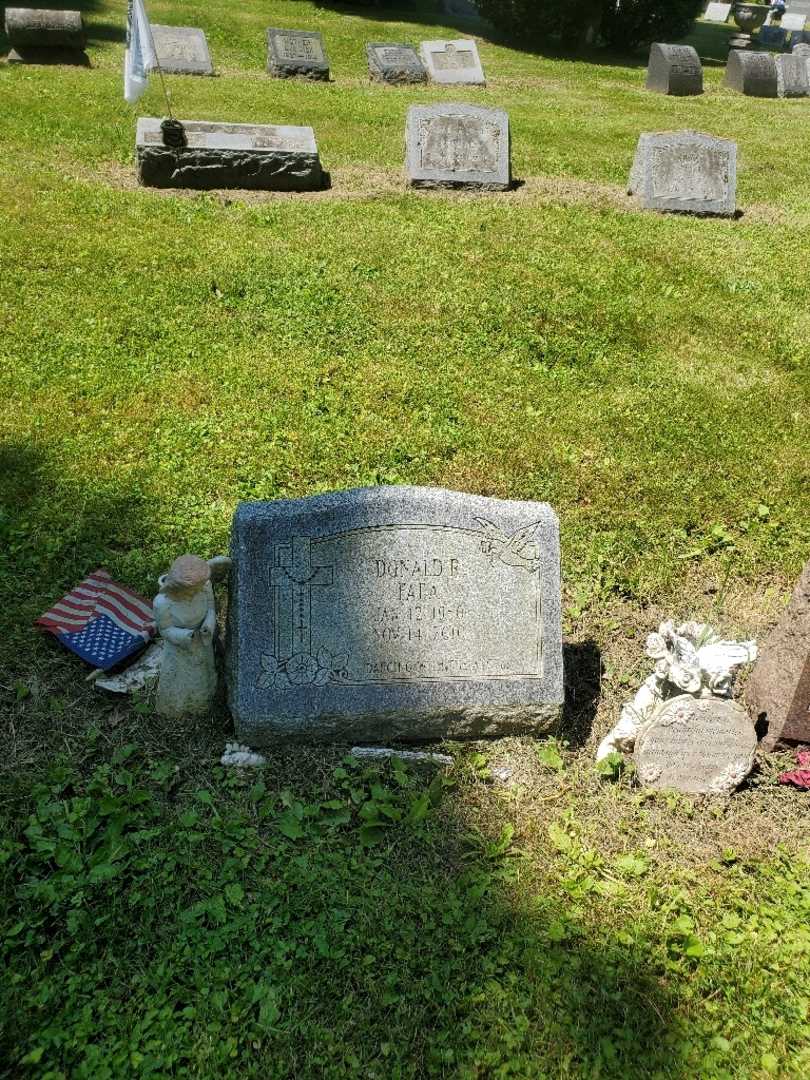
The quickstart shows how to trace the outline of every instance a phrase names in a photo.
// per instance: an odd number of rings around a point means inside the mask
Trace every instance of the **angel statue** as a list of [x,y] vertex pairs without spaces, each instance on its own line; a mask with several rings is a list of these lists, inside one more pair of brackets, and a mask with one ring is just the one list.
[[659,625],[659,632],[648,635],[645,654],[656,662],[654,671],[644,682],[632,701],[623,706],[618,723],[599,746],[595,760],[600,761],[613,751],[631,752],[642,727],[649,723],[666,700],[680,694],[690,694],[696,697],[730,697],[735,668],[757,658],[757,649],[754,641],[740,642],[721,639],[710,625],[693,622],[687,622],[676,627],[671,620]]
[[231,560],[221,556],[208,561],[193,555],[184,555],[175,560],[167,573],[158,578],[159,592],[153,602],[156,623],[163,645],[156,704],[157,712],[166,717],[196,716],[205,715],[211,710],[217,686],[214,640],[216,629],[216,616],[211,574],[218,576],[230,568]]

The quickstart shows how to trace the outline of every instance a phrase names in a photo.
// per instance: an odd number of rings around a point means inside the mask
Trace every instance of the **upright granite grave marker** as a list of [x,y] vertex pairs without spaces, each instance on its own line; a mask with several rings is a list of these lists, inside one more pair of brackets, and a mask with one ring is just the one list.
[[11,46],[7,59],[11,63],[43,63],[60,61],[87,64],[87,58],[84,52],[87,40],[81,13],[77,11],[67,11],[8,7],[5,11],[5,32]]
[[650,47],[646,84],[648,90],[676,96],[688,96],[703,94],[703,74],[700,59],[695,49],[689,46],[653,43]]
[[644,728],[636,741],[634,756],[640,783],[660,789],[672,789],[691,794],[730,795],[750,772],[753,765],[757,742],[755,730],[744,709],[733,701],[714,697],[697,698],[687,694],[673,698],[665,704],[652,722]]
[[504,733],[548,731],[559,718],[563,697],[560,611],[559,524],[548,504],[497,500],[430,488],[378,487],[279,502],[241,504],[234,518],[231,552],[233,560],[227,655],[229,701],[239,741],[257,747],[284,737],[380,743],[447,737],[479,737]]
[[727,21],[729,15],[731,10],[732,4],[714,2],[709,3],[703,16],[706,21],[723,23]]
[[771,751],[780,740],[810,743],[810,562],[808,562],[797,583],[786,611],[765,642],[746,688],[746,696],[754,720],[767,723],[767,731],[763,738],[763,747]]
[[181,74],[213,76],[214,72],[206,36],[202,29],[190,27],[181,27],[152,24],[152,34],[159,63],[162,71],[171,74]]
[[736,209],[736,142],[692,131],[644,133],[640,135],[628,187],[629,194],[636,196],[644,209],[702,215],[733,216]]
[[775,58],[777,77],[777,92],[779,97],[788,98],[806,97],[810,92],[810,80],[808,74],[808,67],[807,58],[800,54],[789,53],[776,56]]
[[328,81],[330,76],[329,62],[320,31],[301,31],[276,28],[267,28],[267,46],[268,50],[267,69],[274,77],[290,77],[299,76],[313,80]]
[[486,82],[475,41],[470,39],[461,39],[452,41],[426,41],[421,43],[420,54],[425,67],[434,82],[442,84],[478,84],[482,85]]
[[782,17],[780,24],[783,30],[788,33],[796,33],[801,34],[804,30],[806,19],[805,13],[791,12],[786,12]]
[[413,106],[408,111],[406,125],[406,166],[408,182],[413,188],[470,188],[480,190],[507,190],[511,184],[511,159],[509,121],[507,112],[461,104],[449,105]]
[[366,50],[370,75],[373,80],[391,84],[422,83],[427,82],[427,72],[414,46],[394,43],[367,43]]
[[748,96],[772,98],[777,96],[777,73],[775,59],[769,52],[746,52],[738,50],[730,52],[723,84]]
[[138,118],[136,144],[138,174],[140,182],[148,186],[207,190],[219,188],[235,188],[286,191],[309,191],[322,189],[326,180],[321,165],[312,128],[281,125],[251,125],[182,120],[186,144],[177,148],[164,144],[160,118]]

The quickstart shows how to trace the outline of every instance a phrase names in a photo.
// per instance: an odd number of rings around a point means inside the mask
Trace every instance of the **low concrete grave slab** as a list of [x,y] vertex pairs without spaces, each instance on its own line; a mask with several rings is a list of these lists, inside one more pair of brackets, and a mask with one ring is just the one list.
[[432,81],[442,84],[475,84],[484,85],[486,81],[475,41],[471,39],[460,39],[449,41],[440,40],[421,42],[420,55]]
[[252,125],[182,120],[188,145],[176,148],[164,144],[160,118],[147,117],[138,119],[136,142],[138,178],[146,186],[201,189],[232,188],[279,191],[309,191],[322,189],[327,179],[322,169],[312,128],[281,125]]
[[231,551],[233,562],[227,648],[228,699],[239,741],[254,747],[273,744],[282,738],[358,742],[389,746],[396,740],[479,737],[508,733],[549,731],[557,723],[563,699],[558,520],[548,504],[498,500],[432,488],[378,487],[275,502],[241,504],[234,518]]
[[466,104],[442,104],[429,106],[413,106],[408,111],[406,125],[406,169],[409,186],[420,188],[468,188],[480,190],[507,190],[511,185],[511,161],[509,119],[506,111],[488,109]]
[[426,83],[428,79],[427,71],[414,46],[398,43],[367,43],[366,50],[371,80],[393,84]]
[[688,96],[703,94],[703,74],[700,59],[695,49],[690,46],[653,43],[650,47],[646,84],[646,88],[655,92],[676,96]]
[[645,133],[640,135],[628,187],[629,194],[634,195],[645,209],[701,215],[733,216],[736,211],[736,142],[692,131]]
[[730,52],[724,80],[725,85],[748,96],[754,96],[770,98],[777,96],[777,71],[774,57],[768,52],[746,52],[737,50]]
[[52,10],[8,7],[5,11],[5,32],[11,46],[7,59],[12,63],[31,63],[64,61],[78,63],[88,63],[84,52],[87,41],[81,13],[77,11]]
[[329,62],[321,33],[316,31],[302,30],[291,30],[280,28],[268,28],[266,33],[267,41],[267,69],[274,77],[302,77],[317,81],[328,81],[330,77]]
[[213,76],[214,70],[206,36],[202,29],[191,27],[181,27],[152,24],[152,32],[159,63],[163,72],[171,74],[184,74]]
[[810,92],[810,79],[808,68],[807,58],[799,53],[781,54],[775,57],[777,76],[777,92],[779,97],[788,98],[796,98],[807,97]]

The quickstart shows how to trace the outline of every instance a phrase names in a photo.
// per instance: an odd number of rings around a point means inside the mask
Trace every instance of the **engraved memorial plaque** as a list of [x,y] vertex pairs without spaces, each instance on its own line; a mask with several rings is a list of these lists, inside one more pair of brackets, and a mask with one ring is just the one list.
[[640,783],[660,789],[672,789],[691,794],[730,795],[749,773],[753,765],[757,742],[755,730],[745,710],[733,701],[715,697],[695,698],[690,695],[680,695],[667,702],[636,740],[634,756]]
[[162,72],[173,74],[192,74],[213,76],[214,72],[206,36],[202,29],[190,27],[177,27],[152,24],[152,32],[156,51]]
[[453,41],[426,41],[420,45],[420,55],[430,77],[434,82],[446,84],[485,84],[485,79],[476,44],[474,40],[457,40]]
[[414,739],[480,736],[502,732],[547,730],[556,719],[562,702],[558,522],[547,504],[509,502],[427,488],[383,487],[273,503],[242,504],[235,517],[232,543],[235,571],[229,615],[228,663],[229,701],[241,740],[257,746],[280,735],[319,739]]
[[645,209],[703,215],[732,216],[736,209],[736,143],[695,132],[644,133],[640,136],[628,186],[629,193],[636,196]]
[[302,31],[274,28],[267,28],[267,45],[268,51],[267,70],[276,77],[288,77],[299,76],[315,80],[328,81],[330,76],[329,63],[321,34],[316,31]]
[[703,94],[703,76],[702,67],[697,52],[690,46],[653,43],[650,47],[646,84],[648,90],[676,96],[687,96]]
[[468,187],[483,190],[507,190],[511,183],[509,121],[506,112],[465,105],[413,106],[408,112],[406,130],[407,173],[410,185],[416,187]]
[[366,49],[370,75],[373,80],[392,84],[419,83],[427,82],[427,72],[414,47],[410,45],[378,43],[368,43]]

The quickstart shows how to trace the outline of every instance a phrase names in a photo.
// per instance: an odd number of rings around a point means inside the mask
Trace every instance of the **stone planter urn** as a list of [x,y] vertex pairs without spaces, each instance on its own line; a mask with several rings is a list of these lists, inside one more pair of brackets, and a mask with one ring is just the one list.
[[733,13],[734,23],[745,33],[749,34],[758,29],[764,24],[770,9],[769,4],[739,3],[734,6]]

